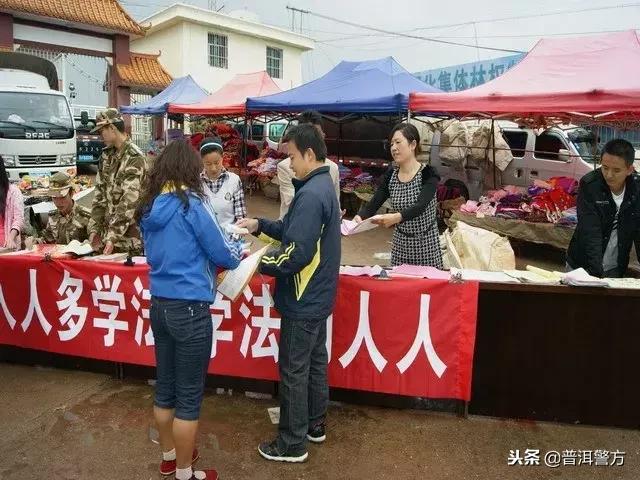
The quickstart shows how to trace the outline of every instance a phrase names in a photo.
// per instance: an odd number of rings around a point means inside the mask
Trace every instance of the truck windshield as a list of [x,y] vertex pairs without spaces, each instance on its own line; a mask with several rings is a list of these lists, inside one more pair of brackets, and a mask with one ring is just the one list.
[[39,93],[21,92],[0,92],[0,130],[7,128],[13,128],[21,126],[28,130],[38,129],[59,130],[66,130],[73,129],[73,120],[65,97],[60,95]]

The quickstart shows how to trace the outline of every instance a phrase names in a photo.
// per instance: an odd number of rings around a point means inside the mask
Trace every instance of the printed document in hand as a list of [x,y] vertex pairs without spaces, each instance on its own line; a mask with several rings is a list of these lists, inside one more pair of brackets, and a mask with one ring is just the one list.
[[364,220],[359,223],[352,220],[343,219],[341,225],[341,231],[342,235],[347,236],[355,234],[364,232],[378,227],[378,225],[372,222],[378,219],[379,215],[377,215]]
[[233,224],[225,224],[223,228],[230,234],[242,235],[246,235],[249,234],[249,230],[246,228],[239,227]]
[[258,268],[261,260],[269,247],[270,246],[266,246],[242,260],[236,269],[223,272],[223,277],[217,287],[217,291],[224,295],[233,301],[235,301],[245,288]]

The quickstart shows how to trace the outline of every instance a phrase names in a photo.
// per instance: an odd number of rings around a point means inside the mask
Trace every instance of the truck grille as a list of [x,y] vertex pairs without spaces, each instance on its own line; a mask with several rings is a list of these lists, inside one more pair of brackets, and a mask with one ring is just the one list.
[[55,165],[57,160],[57,155],[20,155],[19,158],[19,162],[21,166],[42,166]]

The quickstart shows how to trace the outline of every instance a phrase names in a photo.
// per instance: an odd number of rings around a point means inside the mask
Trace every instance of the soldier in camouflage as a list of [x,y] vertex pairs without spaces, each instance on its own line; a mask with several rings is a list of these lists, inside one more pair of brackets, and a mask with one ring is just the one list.
[[73,199],[73,190],[70,176],[63,172],[59,172],[50,177],[50,188],[47,194],[52,197],[57,210],[49,213],[47,224],[40,237],[25,240],[26,244],[40,243],[57,244],[67,244],[73,240],[84,241],[88,239],[87,227],[91,216],[91,211],[87,208],[76,204]]
[[136,255],[142,254],[142,244],[138,227],[134,219],[134,213],[139,199],[141,183],[147,168],[146,159],[142,151],[130,139],[125,132],[123,118],[117,109],[111,108],[100,113],[96,119],[96,127],[92,132],[99,131],[107,147],[103,150],[99,163],[98,174],[89,227],[90,241],[95,251],[100,251],[105,254],[120,252]]

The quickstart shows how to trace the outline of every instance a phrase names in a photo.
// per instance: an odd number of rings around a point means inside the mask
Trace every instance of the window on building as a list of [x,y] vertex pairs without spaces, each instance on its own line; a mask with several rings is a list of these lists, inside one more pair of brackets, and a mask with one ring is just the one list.
[[208,33],[208,53],[209,65],[213,67],[228,69],[228,37],[220,34]]
[[267,47],[266,52],[266,69],[268,74],[273,78],[281,79],[282,77],[283,49],[280,49],[271,47]]

